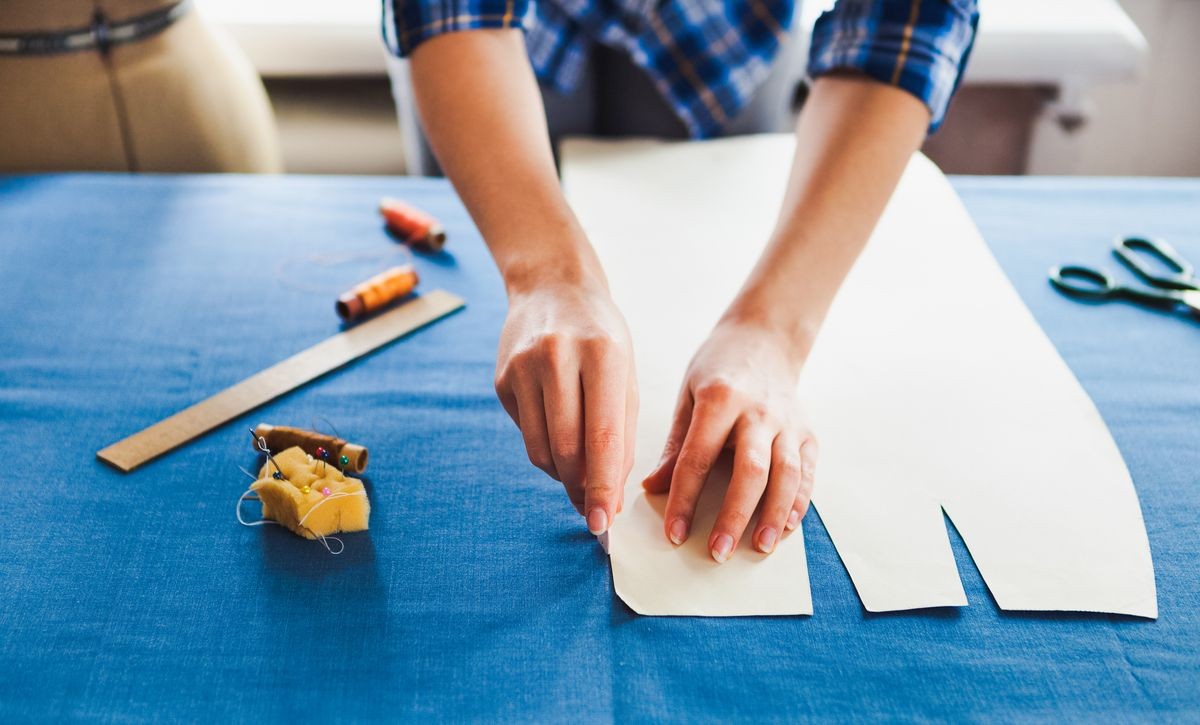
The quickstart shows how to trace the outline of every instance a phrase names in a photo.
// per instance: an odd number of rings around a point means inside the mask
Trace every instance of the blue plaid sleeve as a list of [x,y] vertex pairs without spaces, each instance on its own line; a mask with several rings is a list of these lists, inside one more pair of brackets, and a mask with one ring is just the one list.
[[533,18],[533,0],[382,0],[383,8],[382,32],[389,51],[402,57],[406,56],[422,42],[443,33],[475,29],[519,27],[527,30]]
[[906,90],[925,103],[932,115],[931,134],[941,125],[951,98],[956,90],[973,44],[979,15],[976,0],[839,0],[833,9],[822,14],[814,27],[808,67],[809,76],[816,77],[834,70],[855,70],[877,80]]

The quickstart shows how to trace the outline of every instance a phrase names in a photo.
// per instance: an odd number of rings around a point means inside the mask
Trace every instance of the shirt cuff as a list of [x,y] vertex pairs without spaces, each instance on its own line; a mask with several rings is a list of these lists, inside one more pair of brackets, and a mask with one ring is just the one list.
[[534,6],[532,0],[383,0],[382,30],[386,46],[392,54],[405,58],[420,44],[426,40],[446,33],[479,29],[518,28],[527,30],[533,18]]
[[935,132],[943,122],[948,105],[959,83],[973,44],[979,17],[976,0],[840,0],[833,9],[822,14],[814,26],[807,74],[814,77],[837,70],[855,70],[881,82],[903,89],[922,101],[930,110],[932,118],[929,133]]

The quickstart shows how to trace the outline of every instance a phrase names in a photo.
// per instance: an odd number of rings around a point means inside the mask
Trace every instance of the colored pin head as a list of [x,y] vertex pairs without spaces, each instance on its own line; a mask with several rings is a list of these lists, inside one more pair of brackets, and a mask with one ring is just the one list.
[[340,467],[342,473],[344,474],[345,468],[349,463],[350,459],[347,455],[341,455],[339,459]]

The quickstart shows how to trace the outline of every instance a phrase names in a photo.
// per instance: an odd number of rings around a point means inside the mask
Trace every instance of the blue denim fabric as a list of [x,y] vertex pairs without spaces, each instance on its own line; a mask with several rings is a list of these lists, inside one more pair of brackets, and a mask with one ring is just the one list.
[[[1045,283],[1046,268],[1066,260],[1115,266],[1106,245],[1118,232],[1160,235],[1200,261],[1200,181],[956,179],[956,185],[1016,287],[1097,403],[1129,464],[1140,495],[1156,566],[1161,617],[1153,622],[1103,615],[998,612],[957,534],[951,536],[970,607],[883,615],[865,613],[817,515],[804,521],[815,608],[813,617],[712,619],[637,617],[613,597],[607,560],[555,484],[527,464],[519,435],[493,397],[493,358],[505,304],[499,279],[468,217],[444,181],[289,177],[76,175],[0,179],[0,439],[5,445],[0,511],[0,721],[235,720],[771,721],[869,719],[1110,719],[1200,715],[1200,383],[1200,324],[1118,303],[1088,307],[1060,296]],[[450,233],[449,256],[418,259],[424,290],[442,287],[467,297],[468,309],[345,368],[126,476],[96,461],[94,451],[338,331],[330,297],[293,291],[274,276],[280,261],[319,251],[387,246],[373,207],[383,194],[400,195],[440,217]],[[370,446],[371,531],[347,536],[340,558],[277,527],[244,528],[235,523],[233,502],[249,481],[237,468],[255,465],[245,426],[261,421],[306,425],[323,415],[346,437]]]

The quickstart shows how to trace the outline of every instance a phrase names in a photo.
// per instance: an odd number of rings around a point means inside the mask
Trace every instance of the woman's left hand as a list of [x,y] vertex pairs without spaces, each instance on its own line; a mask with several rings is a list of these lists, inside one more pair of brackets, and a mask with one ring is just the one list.
[[669,492],[664,524],[666,536],[677,545],[688,539],[698,499],[709,473],[724,448],[734,451],[733,470],[726,496],[707,542],[713,559],[723,563],[738,546],[756,509],[762,510],[751,539],[755,549],[771,554],[785,530],[794,530],[807,510],[812,493],[817,442],[800,418],[796,389],[801,361],[789,352],[785,338],[769,329],[751,323],[725,320],[720,323],[694,356],[683,383],[673,423],[660,464],[642,483],[649,493]]

